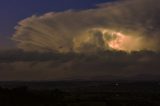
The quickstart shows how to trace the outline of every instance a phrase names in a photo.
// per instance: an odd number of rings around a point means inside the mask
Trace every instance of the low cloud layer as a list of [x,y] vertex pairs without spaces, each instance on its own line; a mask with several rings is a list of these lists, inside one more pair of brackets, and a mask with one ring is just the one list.
[[128,54],[124,52],[114,52],[109,51],[98,53],[101,55],[96,55],[72,54],[44,53],[27,52],[17,51],[9,51],[7,52],[1,52],[0,57],[0,80],[114,80],[118,79],[129,80],[144,80],[159,79],[160,71],[160,65],[159,67],[160,62],[159,57],[160,59],[160,54],[158,53],[151,52],[147,51],[135,52]]
[[160,49],[159,45],[160,43],[160,5],[159,7],[160,1],[158,0],[120,0],[116,2],[98,5],[98,7],[94,9],[83,10],[79,11],[70,10],[62,12],[50,12],[43,15],[39,16],[34,15],[23,20],[18,23],[20,24],[16,27],[16,31],[17,30],[12,39],[17,42],[17,47],[22,49],[26,51],[33,51],[48,52],[48,51],[64,53],[72,52],[85,53],[91,53],[100,51],[113,50],[118,50],[127,51],[127,52],[144,50],[159,51]]

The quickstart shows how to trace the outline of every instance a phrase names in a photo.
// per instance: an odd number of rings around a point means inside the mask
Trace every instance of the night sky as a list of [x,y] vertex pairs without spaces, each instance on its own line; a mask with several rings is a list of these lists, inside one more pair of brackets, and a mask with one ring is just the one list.
[[38,80],[159,80],[160,78],[160,36],[160,5],[160,0],[36,0],[0,0],[0,11],[1,15],[0,20],[0,80],[6,81],[21,80],[29,81]]

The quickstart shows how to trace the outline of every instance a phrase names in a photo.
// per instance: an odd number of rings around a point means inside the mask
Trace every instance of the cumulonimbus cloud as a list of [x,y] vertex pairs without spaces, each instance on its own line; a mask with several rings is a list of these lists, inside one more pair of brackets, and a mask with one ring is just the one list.
[[159,7],[160,1],[158,0],[123,0],[115,2],[103,4],[96,8],[92,9],[77,11],[70,10],[62,12],[50,12],[43,15],[39,16],[34,15],[23,20],[19,22],[18,26],[16,28],[16,33],[14,34],[12,39],[17,42],[17,47],[22,49],[26,51],[38,51],[43,52],[50,51],[63,53],[72,52],[84,53],[111,50],[116,49],[114,50],[131,51],[135,51],[146,50],[159,51],[160,49],[158,46],[160,43],[160,5]]

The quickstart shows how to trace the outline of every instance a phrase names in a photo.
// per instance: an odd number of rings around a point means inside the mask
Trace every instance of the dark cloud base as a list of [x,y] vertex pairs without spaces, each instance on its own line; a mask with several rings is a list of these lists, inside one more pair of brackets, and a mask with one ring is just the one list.
[[160,62],[159,57],[160,59],[160,54],[158,53],[148,51],[134,52],[133,52],[129,54],[124,52],[110,51],[100,52],[96,54],[89,55],[83,54],[68,53],[68,54],[53,53],[47,52],[49,53],[24,52],[19,50],[14,50],[16,51],[11,51],[1,52],[0,55],[0,80],[113,80],[117,79],[134,80],[144,80],[159,79],[160,71]]
[[[99,5],[97,8],[77,11],[73,10],[70,10],[62,12],[50,12],[40,16],[34,15],[23,20],[18,23],[15,34],[10,38],[16,43],[17,47],[27,52],[19,50],[15,50],[0,52],[0,80],[78,80],[76,79],[85,80],[113,80],[117,79],[134,80],[147,80],[160,79],[160,53],[158,53],[160,50],[160,29],[160,5],[160,0],[120,0],[117,2],[108,3]],[[116,51],[114,50],[122,50],[127,52]],[[133,51],[139,51],[137,52],[131,52]]]

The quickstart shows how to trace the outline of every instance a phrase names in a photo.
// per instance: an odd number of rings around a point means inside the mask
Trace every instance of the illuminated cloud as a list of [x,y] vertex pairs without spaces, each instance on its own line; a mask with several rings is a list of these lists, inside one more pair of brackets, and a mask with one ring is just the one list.
[[23,20],[18,23],[20,24],[16,27],[16,31],[17,30],[12,39],[17,42],[17,47],[22,49],[26,51],[33,51],[48,52],[48,51],[64,53],[72,52],[85,53],[91,53],[100,51],[111,50],[120,50],[128,52],[144,50],[159,51],[160,49],[158,46],[160,43],[160,14],[159,16],[160,10],[160,0],[123,0],[112,3],[108,4],[103,4],[99,5],[96,9],[92,9],[79,11],[72,11],[72,10],[61,12],[53,12],[47,13],[41,16],[34,15]]

